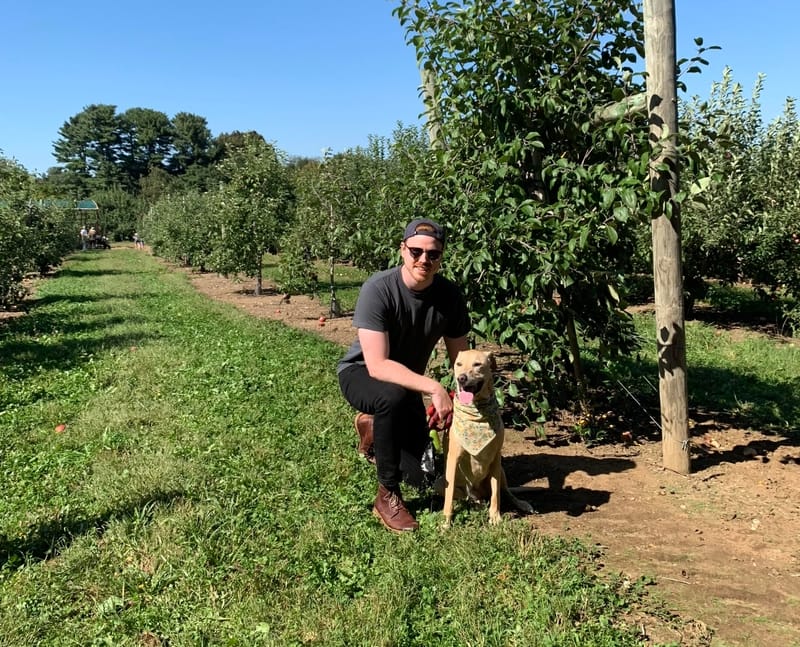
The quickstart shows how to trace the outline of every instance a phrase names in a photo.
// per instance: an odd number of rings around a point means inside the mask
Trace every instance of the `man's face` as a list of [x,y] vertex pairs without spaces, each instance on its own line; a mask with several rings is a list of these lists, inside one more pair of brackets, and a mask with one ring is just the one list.
[[[409,238],[401,244],[401,251],[404,267],[414,281],[423,286],[428,286],[441,265],[442,245],[438,240],[426,235],[417,235]],[[430,259],[428,252],[434,257]]]

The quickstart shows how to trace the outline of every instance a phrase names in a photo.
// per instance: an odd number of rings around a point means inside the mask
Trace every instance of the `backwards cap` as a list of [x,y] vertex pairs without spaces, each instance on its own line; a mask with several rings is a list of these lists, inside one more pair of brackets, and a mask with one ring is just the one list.
[[445,232],[441,225],[430,219],[415,219],[406,226],[403,237],[403,241],[416,235],[423,235],[431,237],[439,241],[444,247],[445,241]]

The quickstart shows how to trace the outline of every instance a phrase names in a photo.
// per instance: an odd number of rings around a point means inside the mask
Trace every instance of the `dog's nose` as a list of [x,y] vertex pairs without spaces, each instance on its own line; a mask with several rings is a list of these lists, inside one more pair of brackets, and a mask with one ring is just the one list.
[[463,386],[466,382],[467,382],[468,378],[467,374],[463,373],[459,375],[458,374],[457,379],[458,383]]

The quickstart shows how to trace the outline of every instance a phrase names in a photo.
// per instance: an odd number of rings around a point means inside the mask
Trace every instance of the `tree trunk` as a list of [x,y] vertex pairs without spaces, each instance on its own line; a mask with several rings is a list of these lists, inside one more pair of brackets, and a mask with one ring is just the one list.
[[574,317],[571,311],[566,310],[566,327],[570,350],[572,357],[572,367],[574,376],[578,390],[579,400],[582,414],[590,414],[590,409],[588,399],[585,379]]
[[332,204],[330,205],[329,220],[329,275],[330,295],[329,316],[332,318],[340,317],[342,313],[340,305],[337,298],[335,282],[335,262],[336,258],[332,241],[335,228],[334,210]]
[[675,31],[675,0],[644,0],[645,51],[650,144],[653,152],[650,171],[650,188],[662,195],[652,219],[653,261],[662,435],[662,458],[664,467],[682,474],[690,473],[685,336],[683,301],[679,205],[673,199],[678,190],[677,113]]

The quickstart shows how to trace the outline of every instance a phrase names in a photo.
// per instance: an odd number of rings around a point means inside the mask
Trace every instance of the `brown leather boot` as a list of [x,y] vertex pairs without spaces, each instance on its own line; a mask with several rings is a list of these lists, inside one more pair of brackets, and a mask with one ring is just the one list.
[[399,487],[391,491],[379,483],[377,496],[373,508],[373,513],[383,524],[388,529],[394,532],[399,533],[418,530],[419,525],[412,514],[408,511],[401,496]]
[[365,413],[359,413],[355,416],[354,425],[359,437],[358,452],[370,463],[375,464],[375,460],[373,442],[373,416]]

